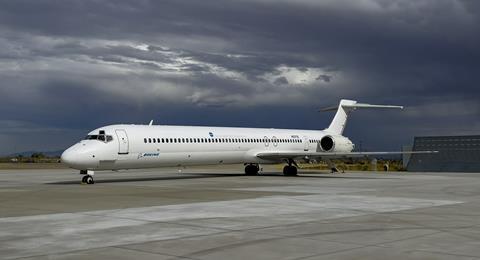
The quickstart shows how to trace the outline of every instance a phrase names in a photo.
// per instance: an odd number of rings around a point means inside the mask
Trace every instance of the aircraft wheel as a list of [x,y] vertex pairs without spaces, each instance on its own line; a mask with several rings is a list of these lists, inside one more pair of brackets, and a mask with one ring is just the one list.
[[87,176],[83,176],[81,182],[82,184],[86,184],[86,180]]
[[85,183],[88,184],[93,184],[95,183],[93,177],[89,175],[88,175],[84,177],[85,179]]
[[297,174],[297,168],[294,166],[288,166],[288,165],[283,168],[283,174],[286,176],[296,176]]

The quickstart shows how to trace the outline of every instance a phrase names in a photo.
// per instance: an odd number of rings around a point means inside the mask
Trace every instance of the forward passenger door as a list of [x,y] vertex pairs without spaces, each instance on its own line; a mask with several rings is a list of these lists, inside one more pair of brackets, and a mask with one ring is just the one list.
[[128,154],[129,152],[129,143],[127,134],[125,130],[121,129],[116,129],[118,130],[115,130],[119,144],[119,147],[118,154]]

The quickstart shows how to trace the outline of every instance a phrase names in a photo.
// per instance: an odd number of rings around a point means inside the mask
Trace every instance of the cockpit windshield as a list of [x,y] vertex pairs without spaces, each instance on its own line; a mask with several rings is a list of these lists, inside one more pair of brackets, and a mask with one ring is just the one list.
[[113,140],[113,137],[111,135],[107,135],[101,134],[103,135],[87,135],[84,140],[98,140],[104,142],[109,142]]

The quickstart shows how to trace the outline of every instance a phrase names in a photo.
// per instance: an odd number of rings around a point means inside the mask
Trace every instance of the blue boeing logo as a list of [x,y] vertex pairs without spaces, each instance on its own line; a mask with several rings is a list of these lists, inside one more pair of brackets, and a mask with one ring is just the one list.
[[158,157],[159,155],[159,153],[139,153],[137,157],[137,159],[143,158],[146,157]]

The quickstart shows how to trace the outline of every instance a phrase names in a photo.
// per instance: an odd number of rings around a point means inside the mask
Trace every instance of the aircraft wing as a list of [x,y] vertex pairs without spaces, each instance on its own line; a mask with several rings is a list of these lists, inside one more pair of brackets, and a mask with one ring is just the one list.
[[412,154],[429,154],[438,153],[438,151],[421,151],[387,152],[299,152],[297,151],[293,152],[261,152],[256,154],[256,156],[262,159],[270,160],[289,159],[311,159],[320,158],[329,159],[363,157],[367,157],[377,155],[389,155]]

